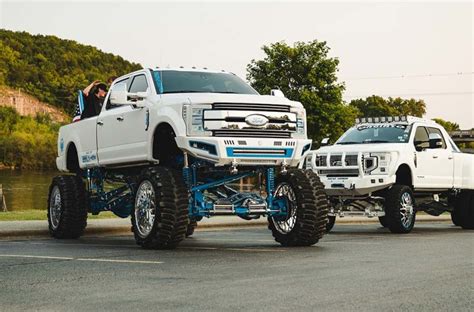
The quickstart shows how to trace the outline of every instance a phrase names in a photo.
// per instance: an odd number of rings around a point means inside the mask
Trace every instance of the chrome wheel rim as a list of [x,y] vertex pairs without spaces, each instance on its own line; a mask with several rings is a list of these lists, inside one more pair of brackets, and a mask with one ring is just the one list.
[[414,207],[412,197],[410,193],[406,192],[401,195],[400,204],[401,204],[400,209],[401,220],[402,224],[405,228],[409,228],[411,226],[414,216]]
[[50,222],[53,229],[57,229],[59,225],[62,212],[61,207],[61,196],[60,191],[58,186],[54,186],[51,193],[49,205],[50,218]]
[[156,212],[155,193],[153,185],[149,181],[145,180],[139,186],[136,194],[135,203],[135,209],[134,213],[135,219],[135,225],[137,229],[138,233],[140,237],[145,238],[149,235],[152,230],[156,216]]
[[288,210],[287,218],[284,220],[272,217],[273,222],[275,226],[276,230],[282,234],[287,234],[291,232],[294,228],[296,224],[297,216],[297,210],[296,195],[293,189],[289,184],[285,183],[281,183],[276,188],[274,196],[277,197],[282,197],[286,199],[287,205],[287,212]]

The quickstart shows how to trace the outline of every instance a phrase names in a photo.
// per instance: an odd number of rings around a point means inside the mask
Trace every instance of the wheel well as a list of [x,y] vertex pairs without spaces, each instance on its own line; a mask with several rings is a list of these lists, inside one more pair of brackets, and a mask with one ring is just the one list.
[[413,187],[412,177],[411,170],[409,166],[405,164],[402,164],[398,169],[396,173],[396,184],[400,184],[405,185],[412,187]]
[[78,156],[77,149],[74,143],[71,143],[68,148],[67,150],[66,159],[66,167],[69,172],[77,172],[80,170]]
[[160,164],[170,166],[176,166],[178,157],[182,155],[181,151],[178,147],[175,139],[176,135],[173,129],[169,124],[165,123],[160,123],[156,128],[153,135],[153,158],[159,160]]

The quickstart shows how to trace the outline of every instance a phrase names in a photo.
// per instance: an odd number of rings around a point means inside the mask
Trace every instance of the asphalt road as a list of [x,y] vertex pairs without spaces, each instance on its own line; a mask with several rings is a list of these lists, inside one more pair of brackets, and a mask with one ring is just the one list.
[[63,241],[40,238],[25,240],[0,240],[0,311],[28,310],[49,311],[63,310],[174,311],[440,311],[472,311],[474,304],[474,232],[462,230],[447,223],[417,224],[412,234],[394,235],[376,225],[338,225],[315,246],[306,248],[282,248],[274,242],[268,230],[260,227],[196,232],[193,238],[187,239],[177,250],[169,251],[144,250],[134,244],[133,236],[85,237],[75,241]]

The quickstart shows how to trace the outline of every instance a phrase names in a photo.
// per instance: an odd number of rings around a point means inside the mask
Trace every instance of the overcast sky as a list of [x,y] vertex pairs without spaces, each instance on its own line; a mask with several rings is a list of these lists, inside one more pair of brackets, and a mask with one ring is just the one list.
[[472,2],[421,2],[417,3],[397,2],[277,2],[263,1],[257,2],[205,1],[181,2],[129,2],[109,1],[100,3],[84,2],[0,1],[0,28],[25,31],[35,34],[48,34],[92,45],[146,66],[194,66],[230,70],[245,79],[247,64],[253,59],[263,58],[262,45],[283,40],[292,45],[296,41],[309,41],[315,39],[326,41],[331,49],[331,55],[340,59],[340,80],[346,83],[345,100],[372,95],[411,97],[426,100],[428,118],[438,117],[459,123],[463,129],[474,127],[473,38],[473,20],[474,10]]

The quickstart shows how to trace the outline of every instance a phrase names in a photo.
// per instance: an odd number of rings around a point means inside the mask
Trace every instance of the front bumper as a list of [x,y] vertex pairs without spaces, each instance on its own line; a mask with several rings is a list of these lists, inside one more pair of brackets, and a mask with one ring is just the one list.
[[306,152],[310,150],[312,140],[306,139],[284,139],[262,138],[252,138],[240,137],[236,138],[228,137],[197,137],[177,136],[176,140],[178,147],[192,156],[210,161],[217,166],[233,165],[248,166],[256,166],[260,165],[271,166],[276,166],[285,164],[291,167],[296,167]]
[[395,176],[381,175],[366,175],[368,176],[348,177],[332,177],[320,176],[321,181],[325,186],[325,190],[328,196],[340,196],[344,197],[363,196],[369,195],[372,193],[389,187],[395,183],[396,178]]

